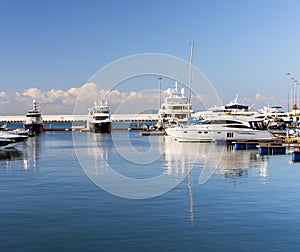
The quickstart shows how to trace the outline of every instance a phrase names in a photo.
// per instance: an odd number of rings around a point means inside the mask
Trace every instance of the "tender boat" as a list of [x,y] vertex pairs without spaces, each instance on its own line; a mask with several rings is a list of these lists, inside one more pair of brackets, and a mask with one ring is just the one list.
[[167,128],[166,131],[167,135],[168,135],[179,141],[198,142],[212,142],[218,140],[229,140],[262,141],[266,141],[273,140],[277,139],[267,128],[263,121],[250,116],[218,116],[205,120],[201,121],[197,123],[185,125],[179,125],[175,127]]
[[12,143],[13,143],[13,141],[9,139],[1,137],[0,138],[0,150],[5,149],[6,146]]
[[2,149],[13,148],[21,142],[22,142],[28,139],[28,136],[24,135],[19,135],[17,132],[13,131],[0,131],[0,138],[3,142],[2,143]]
[[158,112],[158,121],[159,126],[169,127],[170,125],[180,123],[187,123],[189,118],[191,117],[191,113],[193,113],[192,107],[190,101],[189,103],[188,97],[185,96],[184,88],[183,87],[179,93],[178,87],[178,83],[176,80],[175,84],[175,88],[173,89],[169,88],[167,91],[169,95],[165,98],[164,103],[162,103],[161,107]]
[[42,119],[41,112],[35,99],[33,101],[33,108],[27,112],[26,116],[26,120],[23,125],[25,130],[26,130],[31,134],[38,134],[43,132],[45,128],[44,124]]
[[100,104],[94,103],[93,107],[89,109],[88,118],[88,127],[89,131],[96,133],[110,133],[112,128],[112,123],[110,111],[106,101],[104,105],[102,102]]

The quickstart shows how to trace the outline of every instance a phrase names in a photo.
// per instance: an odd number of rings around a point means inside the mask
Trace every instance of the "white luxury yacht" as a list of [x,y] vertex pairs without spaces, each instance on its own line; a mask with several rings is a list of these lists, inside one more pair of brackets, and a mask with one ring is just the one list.
[[168,94],[161,106],[161,107],[158,112],[158,117],[159,125],[166,126],[179,123],[187,123],[189,118],[193,112],[191,104],[188,99],[185,95],[184,88],[182,88],[179,93],[178,87],[178,83],[176,80],[175,84],[175,88],[173,89],[170,88],[167,90]]
[[205,119],[210,118],[214,116],[228,115],[232,115],[239,116],[239,115],[244,116],[248,116],[253,115],[257,112],[249,110],[249,106],[241,103],[238,100],[238,95],[236,95],[235,99],[234,99],[227,104],[223,106],[217,107],[212,107],[205,111],[200,111],[193,114],[193,118],[201,119]]
[[26,116],[26,120],[24,123],[24,129],[28,131],[33,134],[37,134],[41,133],[45,130],[45,126],[42,119],[41,112],[37,103],[35,99],[33,101],[33,105],[32,109],[27,112]]
[[198,123],[191,124],[185,125],[179,125],[175,127],[171,127],[166,129],[166,133],[170,136],[179,141],[198,142],[209,142],[219,140],[232,140],[263,141],[274,140],[277,138],[269,131],[268,131],[262,119],[257,119],[251,116],[230,116],[215,116],[210,119],[204,120]]
[[87,125],[90,131],[96,133],[109,133],[111,132],[112,124],[111,116],[109,107],[108,106],[106,101],[104,105],[101,101],[100,105],[99,105],[95,102],[93,107],[89,109],[88,118],[88,125]]

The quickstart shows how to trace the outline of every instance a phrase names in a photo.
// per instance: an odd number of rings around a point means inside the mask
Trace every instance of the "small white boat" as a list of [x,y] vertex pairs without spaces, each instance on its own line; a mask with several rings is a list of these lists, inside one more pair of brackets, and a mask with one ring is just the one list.
[[235,141],[235,140],[254,141],[268,141],[277,139],[271,132],[267,130],[266,126],[263,121],[264,120],[259,120],[249,116],[222,116],[218,117],[214,117],[210,119],[204,120],[198,123],[185,125],[179,125],[175,127],[167,128],[166,130],[166,134],[181,142],[185,141],[192,142],[211,142],[223,139]]
[[0,150],[5,149],[9,144],[13,143],[13,141],[9,139],[1,137],[0,138]]
[[89,109],[88,118],[88,125],[87,125],[90,132],[99,133],[110,133],[112,128],[112,123],[110,111],[106,101],[104,105],[102,102],[100,104],[94,103],[93,107]]
[[[3,140],[3,144],[2,149],[13,148],[19,144],[19,143],[24,141],[28,139],[28,136],[26,135],[20,135],[16,132],[10,131],[0,131],[0,139]],[[9,141],[5,141],[5,139],[7,140]]]

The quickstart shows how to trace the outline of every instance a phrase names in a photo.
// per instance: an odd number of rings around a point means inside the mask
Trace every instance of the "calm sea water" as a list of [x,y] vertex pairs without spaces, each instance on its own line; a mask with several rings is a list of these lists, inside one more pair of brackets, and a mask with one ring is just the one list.
[[[77,132],[73,133],[77,143],[75,151],[71,132],[49,132],[28,140],[15,150],[0,153],[0,251],[300,251],[300,163],[291,163],[291,155],[267,156],[259,156],[256,150],[238,151],[211,144],[182,144],[171,141],[165,136],[145,137],[139,136],[138,132],[113,131],[111,135],[99,135]],[[164,194],[148,199],[130,199],[111,194],[95,184],[94,176],[107,176],[109,167],[125,177],[141,181],[146,180],[163,174],[180,184]],[[142,192],[127,193],[123,185],[115,181],[114,188],[121,188],[125,195],[134,195]],[[131,160],[132,147],[145,158]],[[160,189],[160,185],[154,184],[153,190]],[[201,184],[201,176],[209,180]]]

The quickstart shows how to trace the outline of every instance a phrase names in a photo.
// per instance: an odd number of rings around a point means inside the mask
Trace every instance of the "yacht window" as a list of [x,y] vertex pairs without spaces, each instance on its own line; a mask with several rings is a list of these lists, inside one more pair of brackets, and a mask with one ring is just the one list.
[[188,106],[180,106],[176,105],[178,106],[169,106],[168,108],[172,110],[187,110],[188,108]]
[[251,128],[253,129],[260,130],[265,130],[267,129],[263,121],[250,121],[249,123]]
[[229,132],[227,133],[227,137],[231,138],[230,137],[232,138],[233,136],[233,132]]
[[242,122],[231,120],[211,120],[211,123],[214,124],[242,124]]
[[206,131],[204,131],[204,134],[208,134],[208,132]]
[[225,125],[225,127],[236,128],[242,128],[249,129],[251,128],[245,125]]
[[242,122],[230,120],[226,120],[226,124],[242,124]]
[[183,119],[187,118],[187,115],[185,114],[175,114],[175,116],[174,114],[175,118],[179,119]]
[[104,120],[108,118],[107,116],[98,116],[93,118],[96,120]]
[[28,114],[27,117],[36,117],[40,116],[40,114]]

